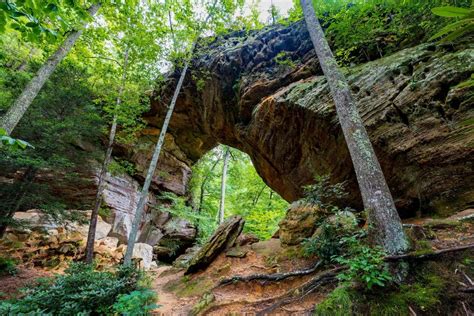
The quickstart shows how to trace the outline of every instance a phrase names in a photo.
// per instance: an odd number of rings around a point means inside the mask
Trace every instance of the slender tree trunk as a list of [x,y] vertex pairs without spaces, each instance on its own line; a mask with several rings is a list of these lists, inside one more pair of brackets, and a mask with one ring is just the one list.
[[230,151],[227,147],[225,152],[223,166],[221,183],[221,187],[220,204],[218,212],[218,224],[219,224],[223,223],[224,219],[225,211],[225,207],[226,183],[228,167],[230,155]]
[[205,177],[202,182],[200,188],[200,193],[199,204],[197,212],[200,213],[202,209],[202,206],[205,193],[205,186],[207,183],[215,168],[220,161],[220,159],[217,159],[212,166],[209,172]]
[[337,113],[353,163],[363,200],[364,206],[368,211],[368,218],[370,231],[373,241],[381,245],[388,254],[404,253],[408,248],[408,243],[402,227],[401,221],[396,209],[390,192],[369,138],[359,114],[348,84],[345,78],[338,68],[336,61],[326,40],[323,31],[317,18],[311,0],[301,0],[301,3],[309,33],[323,71],[327,79],[336,108]]
[[153,154],[142,189],[132,225],[131,231],[128,238],[127,248],[124,259],[124,265],[130,265],[134,247],[137,236],[138,230],[142,217],[147,198],[148,198],[148,192],[161,150],[170,120],[180,91],[190,62],[186,62],[181,74],[170,105],[167,112],[158,140],[158,141]]
[[[7,212],[6,217],[7,219],[11,219],[14,215],[20,208],[23,202],[26,195],[29,191],[29,186],[34,180],[36,175],[37,169],[29,165],[25,171],[22,177],[22,183],[19,189],[17,194],[14,198],[16,201],[15,205]],[[0,225],[0,238],[2,238],[8,227],[8,220],[7,223]]]
[[[128,239],[126,252],[124,258],[124,266],[130,266],[131,262],[133,251],[137,236],[139,227],[148,195],[148,192],[154,172],[155,171],[169,123],[175,107],[177,99],[183,84],[190,62],[188,58],[186,61],[178,82],[170,104],[155,148],[142,189],[132,225],[132,228]],[[193,53],[197,43],[194,42],[191,49],[191,55]],[[210,13],[203,24],[207,23],[211,16]],[[213,5],[214,8],[218,2],[216,0]]]
[[259,191],[254,199],[253,198],[252,206],[255,206],[258,202],[264,190],[267,186],[265,185],[263,185],[261,189]]
[[[72,31],[61,45],[56,51],[43,65],[36,74],[26,86],[20,95],[15,101],[3,118],[1,119],[0,126],[2,128],[10,135],[29,107],[45,83],[49,78],[63,58],[67,55],[77,40],[81,35],[83,31],[82,29]],[[95,4],[90,7],[88,11],[91,16],[94,16],[100,7],[100,4]]]
[[122,67],[122,77],[116,102],[116,107],[115,105],[113,120],[109,135],[109,139],[105,157],[102,166],[98,181],[98,187],[96,195],[95,204],[91,214],[88,236],[86,247],[86,263],[92,263],[94,256],[93,254],[94,250],[95,235],[96,231],[99,211],[102,201],[102,194],[105,187],[105,178],[111,159],[114,141],[117,127],[118,113],[120,109],[124,89],[126,82],[127,71],[129,52],[129,48],[126,48],[124,55],[124,59]]

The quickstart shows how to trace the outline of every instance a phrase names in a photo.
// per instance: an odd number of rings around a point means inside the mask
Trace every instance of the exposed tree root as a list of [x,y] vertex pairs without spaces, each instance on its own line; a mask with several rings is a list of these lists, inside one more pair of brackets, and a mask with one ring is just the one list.
[[430,253],[422,254],[410,253],[399,255],[387,256],[383,259],[386,261],[394,261],[408,259],[416,260],[429,259],[447,253],[461,251],[465,250],[474,249],[474,244],[470,244],[466,245],[438,250],[434,251]]
[[[346,268],[344,267],[337,267],[332,269],[323,271],[316,276],[306,282],[298,287],[292,289],[280,295],[260,300],[235,302],[236,301],[226,302],[210,306],[205,312],[205,313],[224,307],[237,304],[238,305],[250,305],[257,307],[279,301],[265,310],[265,314],[267,309],[273,310],[277,308],[292,302],[293,300],[300,299],[309,294],[319,287],[337,281],[337,273]],[[257,315],[259,315],[264,311],[260,311]],[[298,293],[297,297],[294,293]],[[306,269],[301,271],[307,271]]]
[[[262,316],[267,314],[278,308],[291,303],[297,300],[300,300],[310,294],[318,288],[325,285],[332,283],[337,282],[337,272],[331,272],[322,276],[312,279],[298,288],[290,290],[283,295],[278,302],[260,311],[255,315]],[[297,295],[294,294],[297,293]]]
[[219,282],[218,286],[232,283],[241,281],[242,282],[246,282],[254,280],[259,280],[280,281],[290,277],[307,275],[315,272],[322,262],[318,261],[314,266],[308,269],[302,270],[298,270],[285,273],[265,274],[256,274],[245,276],[235,276],[231,278],[224,279]]

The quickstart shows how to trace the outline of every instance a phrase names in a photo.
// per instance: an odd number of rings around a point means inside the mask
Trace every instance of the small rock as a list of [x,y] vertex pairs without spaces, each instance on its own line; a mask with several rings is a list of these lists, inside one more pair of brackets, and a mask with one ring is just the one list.
[[115,237],[107,237],[105,238],[100,240],[100,243],[103,244],[108,247],[113,249],[118,247],[119,239]]
[[247,255],[248,251],[249,250],[244,250],[239,247],[232,247],[226,252],[226,256],[228,257],[243,258]]
[[259,242],[260,241],[258,237],[250,233],[244,233],[246,234],[241,234],[237,239],[235,244],[239,246],[243,246],[248,245]]

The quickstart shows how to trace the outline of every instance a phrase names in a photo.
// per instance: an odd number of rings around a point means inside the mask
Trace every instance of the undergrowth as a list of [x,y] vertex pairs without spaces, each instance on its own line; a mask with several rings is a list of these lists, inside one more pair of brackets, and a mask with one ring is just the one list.
[[413,276],[410,281],[399,286],[393,286],[375,291],[360,291],[355,287],[347,283],[342,284],[328,295],[326,299],[315,307],[315,315],[319,316],[360,314],[377,315],[388,315],[399,316],[411,314],[409,308],[424,313],[435,310],[441,306],[443,298],[446,300],[447,280],[438,274],[437,270],[431,266],[427,265],[421,265],[413,270]]
[[93,266],[82,263],[73,263],[65,272],[65,274],[50,278],[40,279],[36,287],[24,289],[24,297],[6,301],[0,303],[0,315],[88,315],[112,315],[118,313],[122,315],[145,315],[158,306],[154,304],[156,296],[149,288],[149,283],[143,273],[135,268],[119,267],[116,272],[96,271]]

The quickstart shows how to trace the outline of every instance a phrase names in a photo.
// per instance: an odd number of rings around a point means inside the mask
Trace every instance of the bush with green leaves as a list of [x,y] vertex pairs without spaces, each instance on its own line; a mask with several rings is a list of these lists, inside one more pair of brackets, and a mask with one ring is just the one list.
[[[145,302],[150,306],[153,299],[150,293],[139,283],[143,278],[143,272],[131,267],[119,267],[116,272],[96,271],[93,266],[82,263],[74,263],[66,270],[64,275],[59,275],[54,278],[42,279],[36,287],[26,289],[23,298],[15,300],[5,301],[0,304],[0,314],[5,315],[13,314],[70,315],[87,315],[91,314],[102,315],[112,314],[118,307],[123,315],[127,315],[127,306],[136,311],[135,307],[129,302],[132,298],[125,296],[135,291],[133,298],[134,302],[138,300]],[[142,292],[144,298],[137,298]]]
[[304,194],[305,196],[303,200],[304,202],[318,206],[325,209],[330,212],[334,213],[340,209],[333,204],[334,202],[343,198],[347,195],[347,193],[344,188],[345,183],[340,183],[332,184],[329,175],[316,175],[315,178],[315,184],[304,186]]
[[343,242],[348,245],[348,253],[344,255],[339,255],[334,257],[334,261],[340,264],[348,267],[348,269],[338,275],[338,278],[343,281],[352,282],[356,282],[360,284],[364,284],[368,290],[371,290],[373,286],[383,287],[393,279],[384,260],[386,254],[381,247],[371,247],[364,243],[356,236],[343,238]]
[[18,271],[17,272],[16,261],[10,258],[0,257],[0,276],[9,275],[16,275]]
[[156,293],[151,290],[147,289],[140,289],[127,294],[123,294],[119,295],[117,301],[113,304],[113,311],[120,315],[135,316],[148,315],[150,312],[159,307],[160,306],[155,303],[156,299]]

